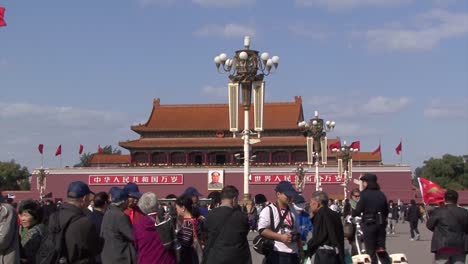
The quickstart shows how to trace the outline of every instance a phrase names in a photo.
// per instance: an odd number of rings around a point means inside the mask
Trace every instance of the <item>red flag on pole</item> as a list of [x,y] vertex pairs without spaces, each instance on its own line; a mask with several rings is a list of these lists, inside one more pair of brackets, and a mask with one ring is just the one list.
[[39,144],[38,146],[38,150],[40,154],[43,154],[43,150],[44,146],[43,144]]
[[329,147],[330,151],[331,151],[336,148],[336,149],[340,149],[341,147],[341,143],[342,142],[338,141],[337,142],[329,144]]
[[79,154],[81,155],[83,153],[84,147],[81,143],[79,146]]
[[378,147],[372,152],[372,156],[373,155],[377,154],[381,152],[381,144],[379,143]]
[[102,154],[103,152],[103,150],[99,144],[98,146],[98,154]]
[[418,180],[420,188],[421,194],[423,198],[424,203],[429,204],[440,204],[438,203],[444,202],[444,196],[445,190],[441,187],[435,183],[431,181],[421,177],[418,177]]
[[399,145],[395,148],[396,154],[399,155],[401,154],[402,148],[402,141],[400,141]]
[[360,150],[360,141],[355,141],[351,143],[350,148],[356,149]]
[[0,27],[3,27],[7,25],[4,19],[5,8],[0,6]]
[[56,150],[55,155],[56,156],[57,156],[61,155],[62,151],[62,148],[60,144]]

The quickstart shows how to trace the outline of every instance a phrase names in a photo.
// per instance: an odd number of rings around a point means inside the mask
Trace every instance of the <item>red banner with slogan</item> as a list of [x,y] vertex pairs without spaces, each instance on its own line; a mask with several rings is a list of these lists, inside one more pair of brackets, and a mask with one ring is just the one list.
[[[295,182],[296,176],[295,174],[258,174],[252,173],[250,179],[250,184],[276,184],[282,181],[289,181],[293,183]],[[344,182],[344,177],[339,175],[335,173],[320,173],[321,183],[324,184],[340,184]],[[307,173],[305,175],[305,180],[306,184],[310,184],[315,183],[315,174]]]
[[135,183],[139,185],[154,185],[158,184],[169,185],[179,185],[183,184],[183,174],[140,174],[136,175],[89,175],[88,185],[124,185],[130,182]]

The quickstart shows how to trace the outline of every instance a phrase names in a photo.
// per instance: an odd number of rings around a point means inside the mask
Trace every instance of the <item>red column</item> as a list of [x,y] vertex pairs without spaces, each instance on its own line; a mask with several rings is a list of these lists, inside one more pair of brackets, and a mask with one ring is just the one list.
[[234,165],[235,161],[235,157],[233,152],[231,152],[230,155],[230,165]]
[[167,164],[170,165],[171,165],[171,153],[169,152],[166,153],[167,159]]
[[149,166],[152,166],[152,162],[153,164],[152,159],[152,152],[148,152],[147,154],[148,158],[147,158]]
[[189,154],[187,151],[185,154],[186,161],[186,165],[189,165]]
[[271,151],[269,151],[269,164],[272,164],[273,162],[273,152]]
[[288,164],[291,164],[292,162],[292,152],[290,151],[288,151]]
[[134,153],[131,153],[130,156],[130,160],[131,158],[130,163],[132,165],[134,165],[135,160],[134,155]]
[[208,158],[208,153],[206,152],[202,155],[204,155],[204,165],[208,165],[209,163],[209,159],[208,161],[209,156]]

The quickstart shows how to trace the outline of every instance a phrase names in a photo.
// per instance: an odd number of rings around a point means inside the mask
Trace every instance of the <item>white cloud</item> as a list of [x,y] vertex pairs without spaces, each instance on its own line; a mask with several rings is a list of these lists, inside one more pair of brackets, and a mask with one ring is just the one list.
[[439,98],[432,100],[429,106],[424,109],[424,116],[430,118],[461,118],[468,119],[468,97],[464,98]]
[[208,95],[219,97],[227,97],[227,88],[225,87],[219,87],[211,86],[207,85],[202,88],[202,93]]
[[350,117],[363,115],[384,114],[389,114],[399,112],[409,105],[410,101],[407,97],[394,98],[379,96],[368,98],[356,95],[357,96],[347,96],[346,98],[342,98],[333,96],[314,96],[304,100],[305,103],[319,109],[319,115],[331,116],[335,118],[346,117]]
[[37,144],[42,143],[45,147],[45,166],[59,166],[58,159],[53,156],[56,147],[61,143],[63,148],[63,165],[73,165],[78,163],[78,145],[83,143],[86,152],[92,152],[96,150],[98,144],[117,146],[119,141],[138,137],[130,129],[131,122],[125,113],[101,111],[80,108],[40,105],[25,103],[12,103],[0,102],[0,122],[1,126],[0,133],[0,161],[14,159],[31,169],[40,165],[40,156],[37,152]]
[[367,103],[365,103],[361,109],[363,113],[374,114],[379,114],[394,113],[399,112],[406,107],[407,107],[410,101],[408,97],[392,98],[380,96],[371,98]]
[[300,6],[311,7],[321,7],[333,10],[351,9],[355,8],[364,7],[387,7],[398,6],[404,4],[408,4],[414,0],[296,0],[296,4]]
[[257,0],[191,0],[195,3],[201,6],[206,7],[216,7],[229,8],[247,6],[251,6],[255,5],[256,1]]
[[308,26],[301,24],[296,24],[294,25],[290,25],[288,28],[291,33],[295,35],[319,41],[324,41],[328,39],[332,36],[332,33],[320,29],[316,27],[318,26]]
[[224,25],[218,25],[210,24],[212,25],[207,25],[193,33],[198,36],[213,36],[229,38],[234,38],[243,37],[247,35],[250,36],[255,36],[256,32],[255,28],[248,26],[232,23]]
[[371,29],[358,35],[364,36],[368,42],[368,46],[372,49],[401,50],[416,50],[420,51],[429,50],[439,45],[442,40],[451,38],[460,37],[468,35],[468,13],[453,13],[443,10],[436,9],[426,13],[416,16],[413,22],[403,27],[400,23],[382,28]]

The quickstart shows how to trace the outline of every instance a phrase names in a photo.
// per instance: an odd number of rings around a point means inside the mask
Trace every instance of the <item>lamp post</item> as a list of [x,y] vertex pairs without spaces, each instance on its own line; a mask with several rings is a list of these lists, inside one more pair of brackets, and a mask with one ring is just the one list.
[[315,175],[316,191],[321,190],[321,184],[319,172],[319,162],[324,165],[327,164],[327,141],[326,132],[332,131],[335,127],[336,123],[333,121],[326,121],[325,123],[323,119],[319,118],[318,111],[315,111],[315,116],[307,122],[305,121],[299,122],[298,126],[304,134],[307,139],[307,151],[308,163],[311,167],[315,157]]
[[296,169],[292,171],[296,173],[295,184],[296,189],[300,195],[302,193],[305,187],[305,172],[307,172],[307,169],[303,168],[303,164],[301,163],[299,164],[298,164]]
[[358,148],[354,148],[350,145],[349,147],[346,142],[347,141],[344,141],[342,146],[339,147],[341,148],[334,148],[333,147],[332,152],[337,153],[338,163],[338,172],[339,176],[343,176],[343,172],[344,174],[344,184],[343,182],[344,190],[344,199],[347,199],[347,186],[351,177],[352,177],[352,153],[356,153],[360,150]]
[[38,172],[37,177],[37,188],[39,192],[40,196],[40,200],[41,202],[44,196],[44,192],[46,188],[46,181],[47,177],[45,176],[50,172],[41,167]]
[[[260,139],[260,132],[263,131],[263,116],[264,94],[265,85],[264,78],[272,72],[278,67],[279,60],[279,56],[271,56],[265,52],[259,55],[259,51],[250,49],[250,36],[244,37],[244,48],[236,51],[232,58],[228,58],[227,53],[223,53],[213,58],[219,73],[229,73],[228,97],[229,95],[229,116],[230,130],[235,138],[239,130],[238,126],[239,100],[239,90],[241,90],[242,101],[242,105],[244,112],[244,126],[243,130],[240,134],[244,142],[244,199],[250,199],[249,188],[250,164],[250,145],[259,142],[259,139],[251,139],[250,136],[257,135]],[[254,129],[255,133],[251,131],[249,125],[249,113],[252,102],[252,91],[254,94]]]

